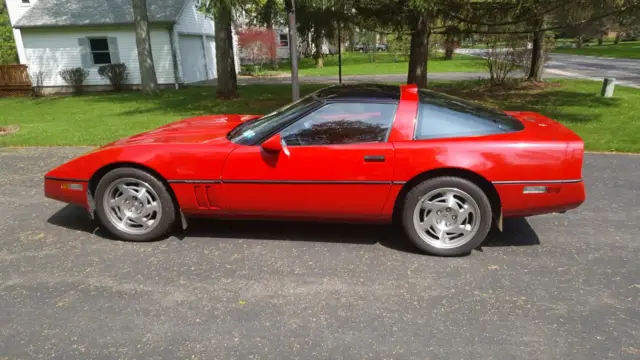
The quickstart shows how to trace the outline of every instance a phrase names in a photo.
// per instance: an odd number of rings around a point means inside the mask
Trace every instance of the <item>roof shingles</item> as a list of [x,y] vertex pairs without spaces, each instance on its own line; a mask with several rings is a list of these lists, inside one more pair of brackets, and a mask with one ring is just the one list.
[[[26,14],[16,22],[15,28],[42,27],[79,26],[87,26],[121,24],[133,24],[133,9],[130,0],[38,0]],[[148,13],[150,22],[165,22],[172,23],[176,22],[186,0],[147,0]]]

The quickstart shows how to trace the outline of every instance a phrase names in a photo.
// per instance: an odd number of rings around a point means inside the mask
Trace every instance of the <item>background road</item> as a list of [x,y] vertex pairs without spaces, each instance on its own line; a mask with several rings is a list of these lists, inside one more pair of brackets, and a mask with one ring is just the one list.
[[[640,60],[628,59],[604,58],[588,56],[557,54],[551,54],[550,60],[545,66],[544,78],[568,78],[587,79],[601,81],[606,77],[611,78],[616,78],[618,85],[640,88]],[[380,82],[401,83],[406,82],[406,74],[388,74],[384,75],[343,75],[343,83]],[[489,77],[488,72],[464,72],[428,73],[429,80],[451,81],[456,80],[470,80]],[[239,77],[239,84],[290,84],[292,79],[288,76],[280,77]],[[301,76],[299,79],[301,83],[332,84],[338,84],[338,74],[334,76]],[[487,51],[482,49],[458,49],[456,52],[473,55],[481,56]],[[190,86],[212,86],[216,85],[216,80],[208,80],[197,83],[190,84]]]
[[605,58],[601,57],[560,54],[551,54],[550,60],[546,65],[546,76],[551,77],[555,75],[562,75],[570,77],[587,78],[601,81],[604,77],[611,78],[615,78],[619,84],[629,86],[640,88],[640,60],[636,59]]
[[46,170],[87,150],[78,148],[0,148],[0,358],[17,359],[163,358],[170,359],[312,359],[385,359],[638,359],[640,355],[640,244],[638,240],[640,155],[586,155],[584,171],[589,198],[582,208],[565,214],[507,221],[504,234],[493,234],[483,248],[464,258],[440,258],[417,255],[398,230],[383,226],[194,221],[185,235],[157,243],[137,244],[107,240],[81,210],[42,197],[42,177]]
[[[627,59],[561,54],[551,54],[549,61],[545,66],[544,76],[549,78],[554,77],[564,77],[588,79],[601,81],[605,78],[615,78],[618,84],[633,87],[640,88],[640,60],[636,59]],[[472,55],[484,56],[488,50],[484,49],[459,49],[455,52]]]

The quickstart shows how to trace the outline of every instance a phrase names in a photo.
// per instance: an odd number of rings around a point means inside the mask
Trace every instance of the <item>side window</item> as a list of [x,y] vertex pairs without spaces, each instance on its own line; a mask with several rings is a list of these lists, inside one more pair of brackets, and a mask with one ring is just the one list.
[[518,121],[505,113],[490,109],[483,106],[450,96],[420,89],[420,100],[417,123],[415,134],[415,140],[426,139],[478,136],[510,132],[518,131],[523,129],[523,125]]
[[89,41],[90,49],[93,62],[96,65],[111,64],[112,62],[109,46],[108,38],[90,38]]
[[327,145],[378,142],[385,141],[395,114],[397,104],[369,103],[330,103],[304,117],[281,132],[281,136],[287,145],[294,146]]
[[289,45],[288,38],[288,34],[284,33],[280,33],[282,34],[279,34],[279,41],[280,47],[288,47]]

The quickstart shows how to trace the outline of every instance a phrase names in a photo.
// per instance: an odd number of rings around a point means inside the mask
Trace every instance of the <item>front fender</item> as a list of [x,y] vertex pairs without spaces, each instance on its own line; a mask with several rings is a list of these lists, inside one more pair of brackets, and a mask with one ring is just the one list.
[[132,163],[151,168],[163,176],[165,176],[161,168],[156,168],[156,165],[168,160],[168,157],[148,146],[141,145],[139,146],[113,147],[101,148],[91,151],[60,165],[46,173],[45,178],[57,180],[71,180],[88,182],[95,173],[104,167],[116,163]]

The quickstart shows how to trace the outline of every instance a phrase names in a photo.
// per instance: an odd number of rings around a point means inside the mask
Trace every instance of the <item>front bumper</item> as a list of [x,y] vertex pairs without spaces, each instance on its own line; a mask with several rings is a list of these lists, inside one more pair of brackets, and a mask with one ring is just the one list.
[[44,193],[45,197],[67,203],[81,206],[91,212],[94,212],[89,201],[89,196],[88,181],[75,179],[65,179],[45,177],[44,182]]

